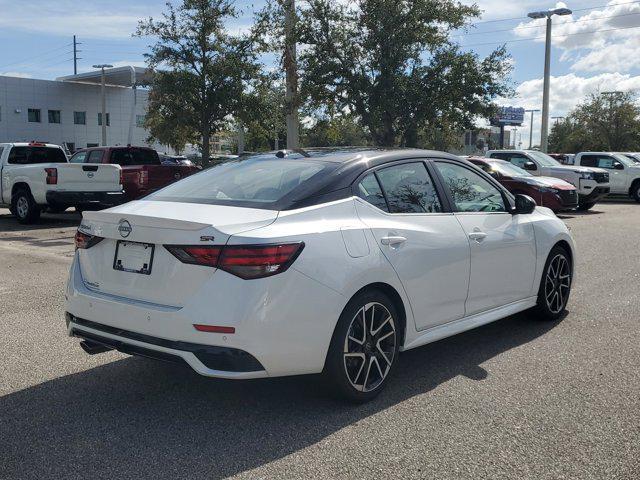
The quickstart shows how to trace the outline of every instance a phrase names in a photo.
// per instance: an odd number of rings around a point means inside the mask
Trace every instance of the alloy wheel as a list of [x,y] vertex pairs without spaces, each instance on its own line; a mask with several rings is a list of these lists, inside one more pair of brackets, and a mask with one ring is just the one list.
[[387,376],[395,359],[396,343],[397,339],[395,319],[384,305],[373,301],[361,307],[351,321],[344,344],[343,356],[345,372],[350,383],[357,390],[363,392],[369,392],[381,385]]
[[17,215],[21,218],[26,218],[28,214],[29,208],[29,203],[26,197],[22,196],[20,196],[17,200],[16,205],[16,209]]
[[546,303],[549,310],[554,314],[561,312],[565,307],[569,295],[571,284],[571,271],[569,262],[565,256],[561,254],[557,254],[550,262],[546,273],[544,294]]

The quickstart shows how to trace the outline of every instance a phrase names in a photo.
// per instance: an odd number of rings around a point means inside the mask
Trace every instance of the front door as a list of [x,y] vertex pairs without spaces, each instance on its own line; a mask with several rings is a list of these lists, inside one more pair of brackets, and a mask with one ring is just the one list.
[[393,267],[401,281],[411,304],[417,329],[421,330],[462,318],[465,314],[465,303],[469,278],[470,259],[468,238],[453,213],[446,213],[423,161],[414,161],[383,168],[366,176],[358,185],[358,194],[363,201],[356,201],[359,216],[370,228],[381,250]]
[[534,281],[536,262],[536,248],[533,227],[526,215],[513,215],[509,212],[500,189],[484,177],[467,167],[456,163],[436,160],[435,165],[441,175],[453,201],[457,219],[468,237],[471,256],[471,266],[468,297],[466,303],[466,315],[472,315],[530,297],[534,291]]

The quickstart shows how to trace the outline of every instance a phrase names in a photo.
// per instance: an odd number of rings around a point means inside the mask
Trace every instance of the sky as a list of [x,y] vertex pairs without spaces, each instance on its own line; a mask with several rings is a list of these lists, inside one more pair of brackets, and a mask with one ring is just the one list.
[[[554,17],[552,48],[551,116],[564,116],[590,93],[601,91],[640,91],[640,1],[622,0],[569,0],[557,3],[553,0],[462,0],[467,4],[477,3],[483,14],[465,31],[454,32],[453,37],[464,49],[485,56],[504,43],[513,60],[512,82],[516,93],[515,98],[500,99],[498,103],[540,110],[542,101],[542,77],[544,61],[544,20],[530,20],[526,13],[565,5],[573,10],[572,16]],[[0,75],[50,79],[73,73],[72,35],[77,35],[79,53],[78,72],[90,71],[93,64],[108,63],[115,65],[144,65],[143,54],[153,39],[131,37],[139,20],[150,17],[160,17],[166,0],[0,0]],[[233,31],[242,32],[251,24],[254,11],[262,6],[264,0],[237,0],[236,5],[241,14],[227,25]],[[524,148],[528,146],[529,120],[520,129]],[[534,145],[539,137],[539,115],[534,120]]]

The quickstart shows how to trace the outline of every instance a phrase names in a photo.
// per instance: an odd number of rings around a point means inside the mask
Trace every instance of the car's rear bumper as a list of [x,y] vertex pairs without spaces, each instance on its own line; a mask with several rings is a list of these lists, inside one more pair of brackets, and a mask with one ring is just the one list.
[[118,205],[125,202],[125,196],[123,191],[107,192],[93,192],[71,191],[46,191],[46,200],[48,204],[63,205],[95,205],[108,207]]
[[[293,269],[279,275],[256,281],[245,281],[224,272],[216,272],[207,283],[191,292],[185,306],[162,305],[100,292],[97,285],[84,283],[77,253],[71,268],[66,291],[66,309],[69,335],[79,337],[127,353],[157,358],[166,356],[186,363],[198,373],[205,376],[233,379],[243,379],[317,373],[322,372],[326,355],[336,322],[346,301],[343,296]],[[198,331],[194,324],[233,327],[236,331],[227,334]]]
[[579,203],[581,204],[590,203],[594,203],[600,200],[610,194],[610,187],[608,186],[605,187],[601,186],[591,188],[590,193],[586,194],[579,194]]
[[185,363],[202,375],[241,379],[267,377],[267,372],[257,359],[247,352],[234,348],[215,346],[163,339],[101,324],[74,316],[67,312],[66,321],[69,335],[77,337],[89,342],[128,354],[181,363]]

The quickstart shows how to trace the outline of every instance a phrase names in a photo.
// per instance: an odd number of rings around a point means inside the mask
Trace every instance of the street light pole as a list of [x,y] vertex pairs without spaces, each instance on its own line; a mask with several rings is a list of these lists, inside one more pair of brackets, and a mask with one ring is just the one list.
[[532,12],[528,14],[528,18],[537,19],[546,18],[546,32],[545,55],[543,94],[542,122],[541,137],[541,151],[546,153],[548,148],[549,107],[550,87],[551,46],[552,18],[553,15],[563,16],[572,14],[571,10],[567,8],[557,8],[544,11]]
[[101,68],[101,113],[102,141],[101,145],[105,147],[107,143],[106,120],[106,103],[105,80],[105,68],[110,68],[114,65],[106,64],[101,64],[97,65],[93,65],[93,68]]
[[530,151],[533,147],[533,129],[534,113],[540,112],[540,110],[538,109],[534,109],[530,110],[526,110],[525,112],[527,113],[531,113],[530,130],[530,136],[529,149]]

